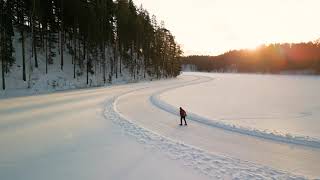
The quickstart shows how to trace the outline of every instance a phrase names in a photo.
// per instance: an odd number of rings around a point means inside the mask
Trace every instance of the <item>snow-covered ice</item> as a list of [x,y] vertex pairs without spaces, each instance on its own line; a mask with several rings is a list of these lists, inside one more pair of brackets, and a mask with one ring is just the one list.
[[182,166],[174,160],[169,158],[161,152],[146,148],[129,136],[128,136],[118,127],[112,123],[112,119],[105,119],[104,114],[104,110],[107,102],[115,96],[134,89],[149,85],[146,83],[135,85],[118,86],[110,88],[98,88],[87,90],[78,90],[45,95],[0,100],[0,180],[11,180],[64,179],[68,180],[77,179],[154,179],[210,179],[205,175],[201,174],[189,167]]
[[[198,84],[204,84],[211,81],[210,78],[198,76],[199,77],[189,76],[182,76],[180,81],[186,78],[193,78],[186,83],[174,83],[169,86],[162,86],[155,88],[151,88],[143,89],[139,91],[122,96],[116,101],[116,105],[118,112],[135,124],[139,126],[166,137],[201,149],[210,153],[224,155],[250,161],[297,174],[304,175],[311,177],[318,177],[319,168],[317,165],[320,159],[320,153],[319,149],[306,146],[295,145],[291,143],[283,142],[266,138],[262,138],[233,131],[228,131],[224,128],[211,126],[201,121],[190,121],[188,128],[183,128],[179,127],[178,106],[174,109],[167,109],[170,113],[161,109],[153,104],[152,95],[162,93],[179,87],[188,88]],[[183,91],[175,95],[175,97],[184,96]],[[142,113],[139,109],[143,109]]]
[[99,88],[77,90],[44,95],[4,99],[0,101],[0,179],[301,179],[318,177],[320,156],[319,149],[267,140],[230,131],[189,120],[189,127],[178,127],[178,116],[163,110],[153,105],[150,99],[153,95],[168,92],[177,88],[188,88],[211,82],[211,77],[204,77],[196,75],[187,76],[183,75],[175,79]]
[[[291,76],[236,74],[219,74],[201,73],[201,74],[215,79],[209,82],[187,87],[175,89],[161,93],[155,94],[152,98],[157,105],[172,111],[173,107],[182,106],[192,112],[189,117],[207,124],[243,133],[276,140],[311,146],[320,148],[320,120],[320,102],[315,100],[320,98],[320,94],[316,92],[320,91],[320,78],[316,76]],[[195,75],[198,73],[184,73],[189,75],[193,74]]]

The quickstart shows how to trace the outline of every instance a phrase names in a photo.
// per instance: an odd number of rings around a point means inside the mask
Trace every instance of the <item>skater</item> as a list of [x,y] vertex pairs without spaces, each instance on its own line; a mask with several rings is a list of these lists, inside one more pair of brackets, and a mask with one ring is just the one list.
[[182,126],[182,120],[183,118],[186,126],[187,124],[185,117],[187,116],[187,115],[185,110],[180,107],[180,119],[181,121],[180,126]]

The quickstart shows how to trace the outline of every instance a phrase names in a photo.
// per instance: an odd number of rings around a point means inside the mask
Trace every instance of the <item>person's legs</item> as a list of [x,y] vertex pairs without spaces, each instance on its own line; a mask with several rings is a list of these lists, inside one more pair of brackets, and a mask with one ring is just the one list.
[[182,119],[183,117],[181,115],[180,122],[181,122],[180,125],[182,125]]
[[[187,124],[185,117],[183,117],[185,124],[186,126]],[[181,123],[182,123],[182,122],[181,121]]]

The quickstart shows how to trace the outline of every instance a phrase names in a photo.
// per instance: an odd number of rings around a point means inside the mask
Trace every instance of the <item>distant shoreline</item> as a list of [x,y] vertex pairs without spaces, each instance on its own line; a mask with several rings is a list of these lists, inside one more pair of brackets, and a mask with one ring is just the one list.
[[230,74],[247,74],[264,75],[297,75],[314,76],[319,76],[320,74],[313,71],[312,72],[304,70],[292,71],[282,71],[277,73],[267,72],[246,72],[228,71],[192,71],[186,70],[188,71],[182,70],[182,72],[196,72],[209,73],[213,73]]

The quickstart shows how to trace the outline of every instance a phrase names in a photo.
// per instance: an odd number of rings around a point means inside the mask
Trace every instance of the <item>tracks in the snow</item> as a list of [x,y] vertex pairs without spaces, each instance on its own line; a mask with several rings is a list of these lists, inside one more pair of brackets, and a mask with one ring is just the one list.
[[[274,141],[279,142],[310,147],[315,148],[320,148],[320,139],[314,138],[307,136],[296,136],[287,134],[287,135],[280,134],[273,132],[246,127],[236,126],[231,124],[227,124],[213,119],[206,118],[192,112],[188,112],[188,119],[205,125],[211,127],[219,128],[225,130],[241,134]],[[213,79],[208,77],[208,78],[198,82],[189,83],[179,86],[179,85],[163,89],[154,93],[150,96],[150,100],[153,105],[169,113],[176,115],[177,111],[175,106],[171,105],[160,99],[160,95],[165,92],[183,87],[191,85],[199,84],[211,81]]]
[[[129,117],[125,115],[118,109],[119,101],[122,98],[153,88],[157,89],[155,94],[179,87],[207,82],[212,80],[211,78],[199,77],[195,77],[192,79],[187,81],[158,84],[135,89],[115,97],[107,102],[106,105],[104,115],[106,119],[110,120],[120,127],[127,134],[133,137],[138,141],[148,147],[165,152],[170,158],[180,160],[185,165],[190,166],[199,171],[216,179],[232,179],[236,178],[245,179],[263,179],[267,178],[284,179],[294,179],[301,178],[296,176],[264,166],[240,160],[236,158],[227,157],[210,153],[192,145],[188,145],[178,140],[167,137],[152,130],[144,127],[136,123]],[[143,106],[140,110],[144,113]],[[135,105],[139,107],[139,104]]]

